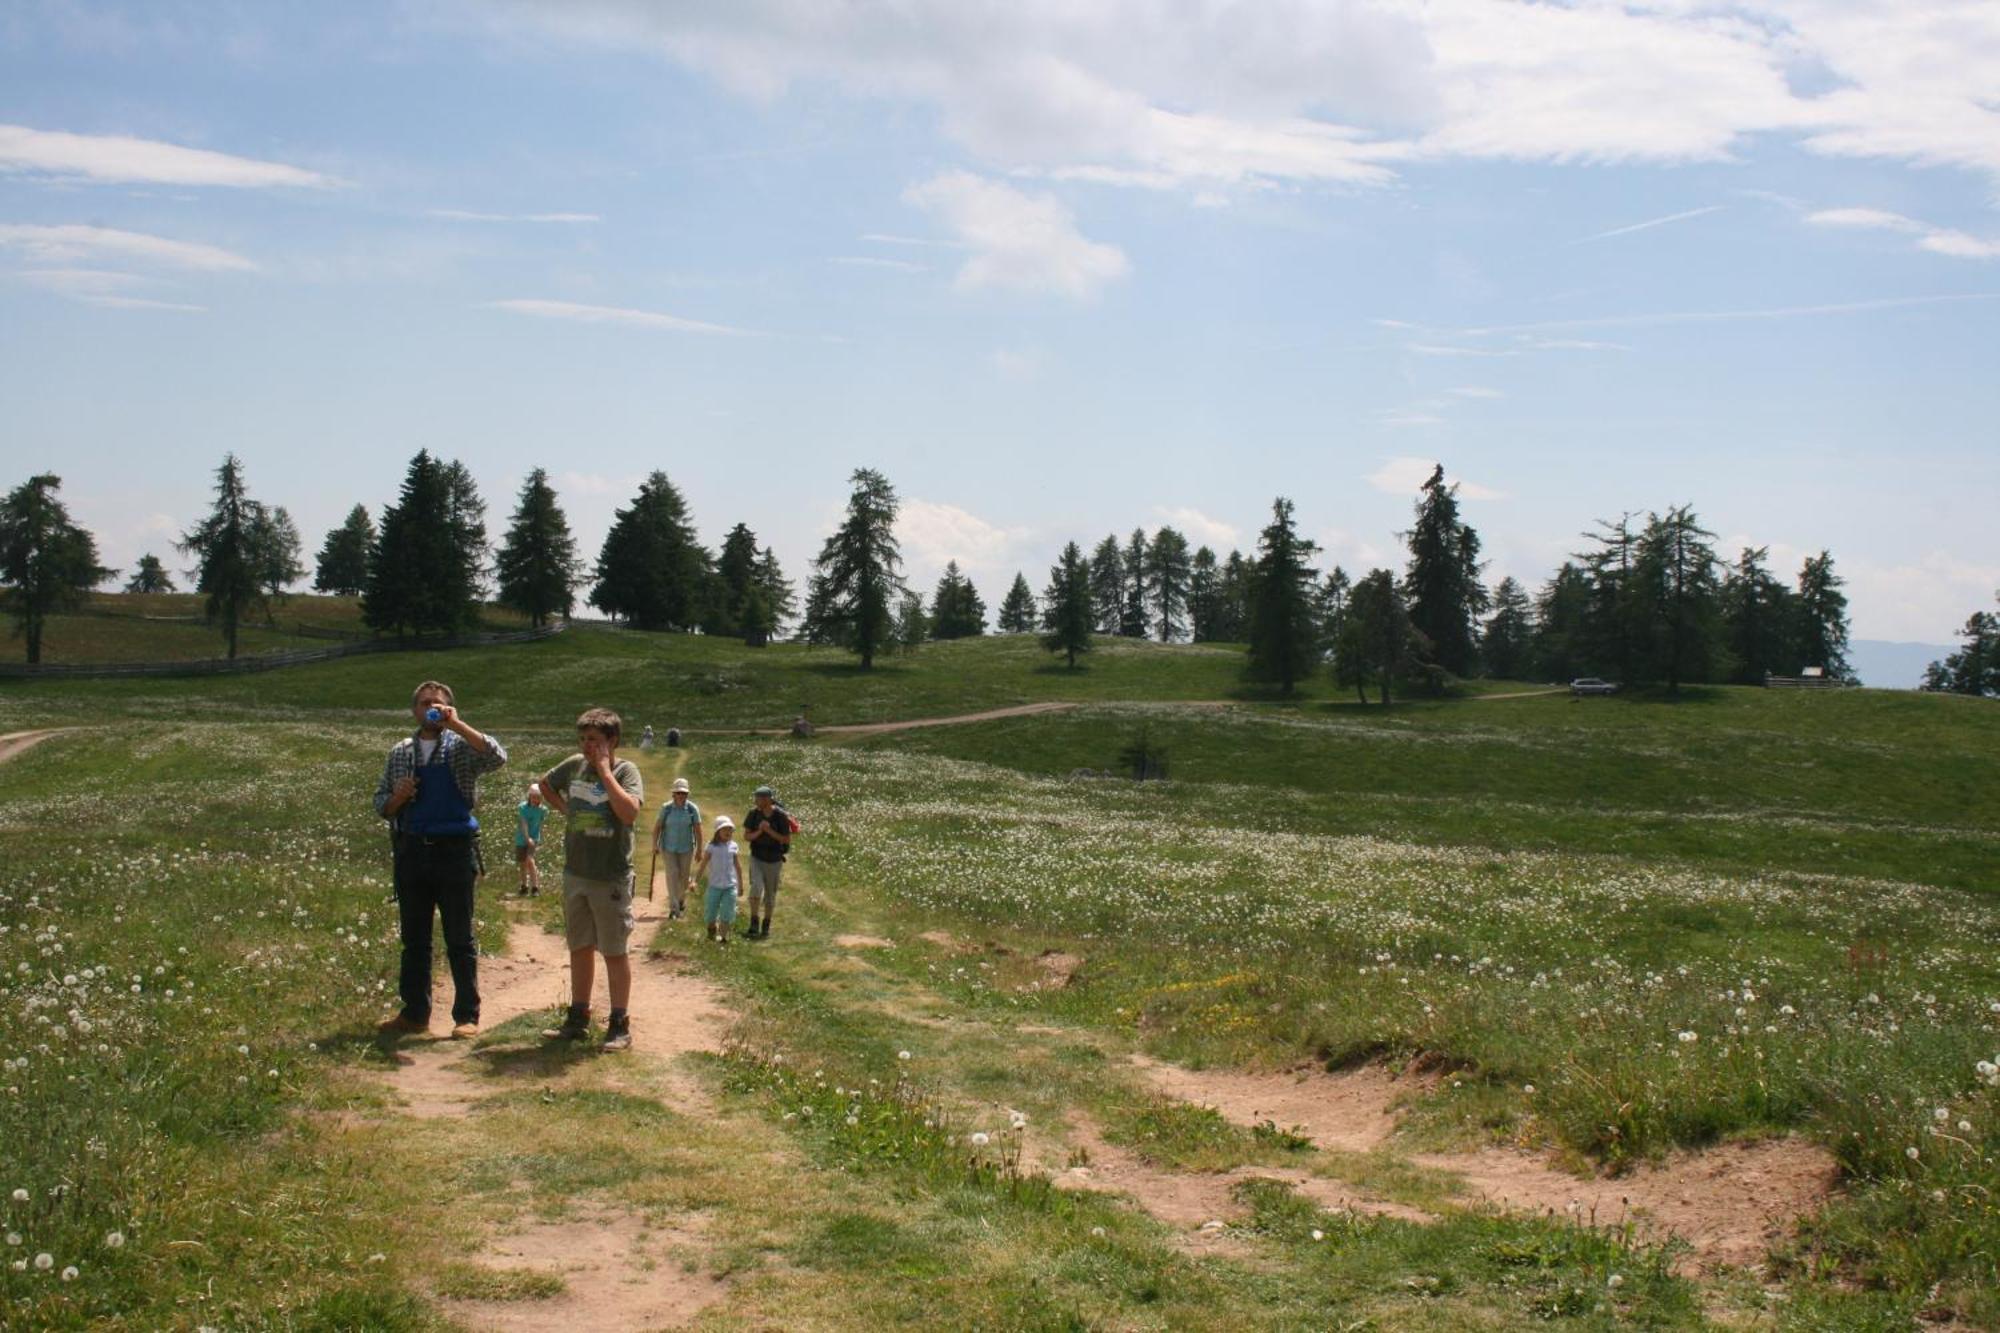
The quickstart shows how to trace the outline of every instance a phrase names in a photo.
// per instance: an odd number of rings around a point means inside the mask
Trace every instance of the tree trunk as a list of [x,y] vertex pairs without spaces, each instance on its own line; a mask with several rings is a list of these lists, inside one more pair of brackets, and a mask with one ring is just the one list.
[[1380,680],[1380,702],[1385,707],[1391,705],[1391,690],[1389,673],[1385,672]]

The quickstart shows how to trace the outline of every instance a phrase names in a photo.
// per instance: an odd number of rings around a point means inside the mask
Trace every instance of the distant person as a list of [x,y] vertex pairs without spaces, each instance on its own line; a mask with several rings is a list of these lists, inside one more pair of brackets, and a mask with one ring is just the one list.
[[654,731],[649,723],[643,728],[639,744],[642,752],[650,752],[654,747]]
[[734,824],[726,814],[718,818],[712,839],[703,849],[699,863],[706,869],[705,915],[708,938],[718,944],[727,945],[729,929],[736,919],[744,882],[740,854],[733,840]]
[[372,801],[376,812],[391,823],[394,885],[399,908],[401,951],[399,979],[400,1012],[378,1025],[386,1033],[428,1032],[432,1006],[432,917],[439,917],[454,988],[452,1037],[462,1039],[477,1035],[480,1011],[473,915],[474,889],[479,873],[476,808],[478,777],[507,763],[506,751],[496,739],[467,725],[456,711],[452,689],[438,681],[424,681],[410,696],[417,731],[393,745]]
[[655,845],[666,864],[666,878],[668,890],[668,920],[680,920],[684,914],[687,891],[692,881],[695,861],[703,845],[703,826],[701,808],[691,799],[689,783],[683,778],[676,778],[669,802],[661,806],[654,830]]
[[565,930],[571,965],[571,1002],[562,1025],[544,1032],[549,1039],[587,1039],[591,1029],[590,1005],[597,954],[604,958],[611,1007],[604,1042],[605,1051],[627,1051],[631,1044],[628,1009],[632,984],[628,947],[634,925],[632,860],[633,827],[643,803],[643,782],[636,764],[616,756],[623,726],[617,713],[605,709],[589,709],[576,720],[581,751],[559,763],[540,780],[546,801],[566,816],[564,890]]
[[760,786],[753,793],[753,808],[746,816],[743,826],[751,857],[749,896],[750,923],[745,932],[747,939],[767,939],[785,861],[796,825],[785,810],[777,804],[775,791],[770,786]]
[[525,798],[517,807],[517,823],[514,836],[515,855],[520,876],[519,892],[521,896],[538,895],[541,887],[537,859],[537,852],[548,809],[543,800],[540,784],[536,782],[529,785]]

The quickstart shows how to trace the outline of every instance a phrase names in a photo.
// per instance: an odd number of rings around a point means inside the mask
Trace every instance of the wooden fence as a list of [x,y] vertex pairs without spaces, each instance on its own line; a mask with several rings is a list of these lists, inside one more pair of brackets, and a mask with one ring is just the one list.
[[223,659],[195,659],[182,661],[92,664],[50,664],[0,663],[0,679],[100,679],[138,677],[196,677],[259,672],[365,654],[447,650],[538,641],[562,632],[566,624],[560,621],[537,629],[472,635],[369,639],[331,644],[325,648],[295,649]]

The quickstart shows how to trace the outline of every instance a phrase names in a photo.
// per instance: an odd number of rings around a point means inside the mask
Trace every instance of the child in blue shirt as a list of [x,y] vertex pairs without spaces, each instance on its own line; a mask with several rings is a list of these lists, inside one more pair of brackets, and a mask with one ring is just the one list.
[[706,869],[705,914],[709,938],[719,944],[727,944],[729,928],[736,918],[738,901],[743,891],[744,882],[739,852],[733,841],[734,822],[725,814],[718,819],[711,841],[703,849],[700,862]]
[[515,853],[520,876],[520,896],[538,894],[541,888],[536,855],[542,830],[548,811],[543,799],[539,783],[530,783],[525,800],[517,806],[517,824],[514,836]]

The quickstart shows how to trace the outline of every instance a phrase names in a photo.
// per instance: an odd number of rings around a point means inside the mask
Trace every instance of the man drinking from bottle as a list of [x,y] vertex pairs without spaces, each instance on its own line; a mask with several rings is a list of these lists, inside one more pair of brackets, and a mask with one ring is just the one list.
[[456,711],[452,690],[438,681],[424,681],[411,695],[417,730],[391,748],[373,805],[393,829],[393,872],[401,926],[400,1011],[379,1026],[386,1033],[428,1032],[431,1013],[432,917],[440,918],[454,989],[452,1036],[465,1039],[477,1034],[480,1011],[473,919],[474,884],[478,874],[476,805],[478,776],[506,764],[507,753],[496,739],[467,725]]

